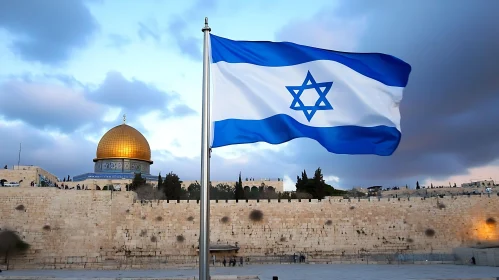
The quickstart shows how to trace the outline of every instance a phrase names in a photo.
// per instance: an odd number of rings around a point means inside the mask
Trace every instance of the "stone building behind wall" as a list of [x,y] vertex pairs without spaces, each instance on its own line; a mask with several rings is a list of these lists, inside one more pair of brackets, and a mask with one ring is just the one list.
[[48,183],[53,182],[57,182],[58,178],[53,174],[42,168],[38,166],[27,166],[17,165],[10,169],[0,169],[0,180],[4,180],[5,184],[18,183],[20,187],[30,187],[32,182],[36,186],[41,186],[43,180]]
[[495,185],[495,184],[494,180],[490,179],[491,180],[481,180],[468,183],[465,183],[461,184],[461,187],[465,188],[469,188],[486,187],[494,187]]

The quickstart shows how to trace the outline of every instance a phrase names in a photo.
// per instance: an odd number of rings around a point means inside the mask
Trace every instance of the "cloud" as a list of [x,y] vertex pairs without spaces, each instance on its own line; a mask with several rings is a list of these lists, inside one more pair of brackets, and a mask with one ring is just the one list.
[[147,23],[141,22],[137,23],[139,24],[138,34],[141,39],[145,41],[149,38],[152,38],[155,42],[159,42],[161,39],[161,34],[160,34],[157,22],[154,20],[152,20]]
[[108,37],[110,42],[108,46],[114,48],[118,49],[122,49],[123,47],[128,45],[132,43],[132,40],[129,38],[125,36],[118,34],[116,34],[112,33],[114,34],[109,34]]
[[119,107],[128,112],[138,115],[158,110],[164,118],[174,117],[180,117],[195,114],[194,110],[184,104],[180,103],[180,96],[175,93],[168,93],[158,89],[154,86],[135,79],[129,80],[125,79],[121,73],[113,71],[108,73],[102,84],[96,90],[89,92],[89,98],[99,103],[110,105],[115,107]]
[[[401,106],[403,137],[398,151],[391,157],[332,155],[311,140],[300,139],[290,142],[287,153],[282,156],[282,162],[297,162],[311,170],[321,165],[325,174],[339,177],[343,186],[385,184],[389,186],[410,184],[429,177],[443,179],[449,176],[466,172],[470,168],[486,165],[499,158],[499,130],[495,129],[495,123],[499,116],[499,80],[496,75],[499,71],[499,19],[495,13],[499,8],[499,2],[482,0],[480,5],[468,1],[438,2],[404,1],[384,1],[375,3],[367,1],[344,1],[340,8],[322,12],[307,21],[292,23],[276,33],[279,40],[288,40],[321,47],[355,50],[361,52],[383,52],[398,56],[412,65],[413,69]],[[310,32],[299,32],[295,31],[314,27]],[[348,32],[341,30],[346,24]]]
[[[292,41],[299,44],[309,45],[313,43],[315,47],[329,49],[333,49],[341,51],[352,51],[357,47],[360,38],[367,27],[367,21],[365,16],[350,18],[346,16],[338,15],[332,18],[330,9],[325,9],[315,15],[313,20],[303,20],[295,21],[285,26],[276,33],[276,38],[283,41]],[[296,34],[300,34],[298,37]]]
[[[269,178],[277,180],[276,170],[281,170],[288,165],[284,163],[277,163],[268,155],[277,155],[275,153],[264,151],[254,152],[250,155],[250,159],[246,157],[239,157],[227,159],[221,156],[218,149],[214,149],[212,154],[210,166],[211,172],[211,178],[214,180],[231,180],[236,181],[240,172],[241,172],[243,179],[247,177],[252,177],[256,179]],[[161,171],[163,173],[173,171],[183,180],[199,180],[201,169],[201,162],[199,156],[191,157],[182,157],[176,156],[167,150],[152,151],[152,156],[154,160],[154,164],[151,168],[151,173],[156,174]],[[163,170],[166,166],[170,170]],[[274,166],[271,168],[268,166]]]
[[117,108],[123,111],[136,120],[149,113],[158,111],[162,118],[182,117],[197,114],[194,110],[182,102],[178,93],[169,93],[138,80],[127,80],[118,72],[109,72],[103,82],[94,88],[90,85],[82,83],[72,76],[57,74],[47,74],[40,77],[27,74],[17,79],[10,79],[0,84],[0,100],[2,100],[2,108],[0,115],[6,120],[11,121],[20,120],[37,128],[60,131],[67,134],[85,127],[98,129],[104,125],[103,120],[107,113]]
[[102,116],[105,111],[104,105],[87,100],[84,93],[61,85],[44,83],[29,83],[13,80],[0,85],[0,98],[2,101],[2,108],[0,112],[7,120],[21,120],[32,126],[49,129],[60,130],[64,132],[70,132],[83,126]]
[[9,137],[4,137],[2,141],[2,149],[0,149],[0,158],[5,162],[1,162],[2,166],[6,164],[10,167],[17,165],[19,148],[19,143],[22,143],[21,161],[20,165],[37,165],[60,177],[69,175],[73,176],[75,172],[86,172],[91,171],[92,165],[92,160],[95,155],[95,144],[85,140],[84,135],[79,134],[75,134],[71,137],[66,135],[50,133],[19,122],[2,122],[0,119],[0,133],[3,135],[9,135]]
[[202,44],[201,37],[197,36],[186,35],[186,30],[188,26],[187,22],[181,18],[177,18],[171,22],[168,27],[170,33],[177,45],[180,51],[188,57],[196,61],[200,61],[202,58],[202,52],[201,48]]
[[18,0],[16,1],[0,1],[0,27],[8,31],[14,38],[12,42],[11,49],[24,60],[29,61],[52,65],[61,63],[69,59],[73,50],[80,49],[87,45],[92,36],[98,29],[98,25],[89,10],[82,1],[76,0],[67,1],[69,0],[36,1]]
[[167,29],[177,46],[180,52],[184,54],[189,58],[195,61],[201,61],[202,57],[202,36],[198,35],[192,35],[192,26],[191,22],[196,25],[198,32],[200,32],[199,27],[199,20],[190,20],[195,18],[199,19],[204,17],[207,13],[213,13],[216,9],[218,5],[218,0],[196,0],[190,8],[174,17],[169,23]]

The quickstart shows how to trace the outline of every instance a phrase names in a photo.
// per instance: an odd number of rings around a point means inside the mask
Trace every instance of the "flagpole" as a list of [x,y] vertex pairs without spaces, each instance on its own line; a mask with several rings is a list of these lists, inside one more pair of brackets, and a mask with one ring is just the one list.
[[210,206],[209,193],[210,171],[210,84],[210,74],[209,43],[209,34],[211,29],[208,25],[208,19],[206,16],[205,21],[205,25],[202,30],[204,34],[203,67],[202,103],[202,130],[201,153],[201,179],[200,202],[200,223],[199,256],[199,280],[209,280],[209,215]]

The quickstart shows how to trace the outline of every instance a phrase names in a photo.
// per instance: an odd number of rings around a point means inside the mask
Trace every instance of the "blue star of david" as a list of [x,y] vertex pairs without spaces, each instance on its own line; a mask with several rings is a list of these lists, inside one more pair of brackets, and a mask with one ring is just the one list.
[[[309,70],[305,79],[301,86],[285,86],[294,98],[291,104],[290,108],[294,110],[304,111],[303,112],[309,123],[317,111],[322,110],[333,110],[333,108],[329,101],[325,98],[331,88],[334,82],[327,82],[317,83],[310,72]],[[316,101],[315,105],[311,106],[307,106],[302,102],[300,98],[303,93],[307,89],[315,89],[319,96],[318,100]]]

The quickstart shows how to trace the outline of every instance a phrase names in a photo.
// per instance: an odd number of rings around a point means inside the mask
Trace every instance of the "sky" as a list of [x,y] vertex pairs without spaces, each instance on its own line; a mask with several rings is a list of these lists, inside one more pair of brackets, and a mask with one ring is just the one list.
[[293,191],[295,178],[305,169],[310,176],[320,166],[327,182],[338,188],[349,189],[355,186],[382,185],[386,187],[422,184],[447,185],[491,178],[499,181],[499,16],[499,1],[493,0],[364,0],[310,0],[306,1],[282,0],[267,1],[197,0],[175,1],[62,0],[38,1],[0,1],[0,165],[16,166],[22,142],[21,165],[37,165],[60,177],[92,172],[96,148],[99,140],[107,130],[122,123],[122,115],[126,114],[128,124],[142,132],[149,141],[152,151],[152,174],[174,172],[184,180],[197,180],[200,175],[202,59],[202,27],[207,16],[214,35],[237,40],[289,41],[310,46],[350,52],[379,52],[393,55],[411,64],[412,72],[400,106],[402,139],[397,151],[391,156],[330,154],[314,140],[301,138],[279,145],[260,143],[223,147],[212,150],[211,180],[236,180],[240,171],[243,177],[285,179],[285,189]]

